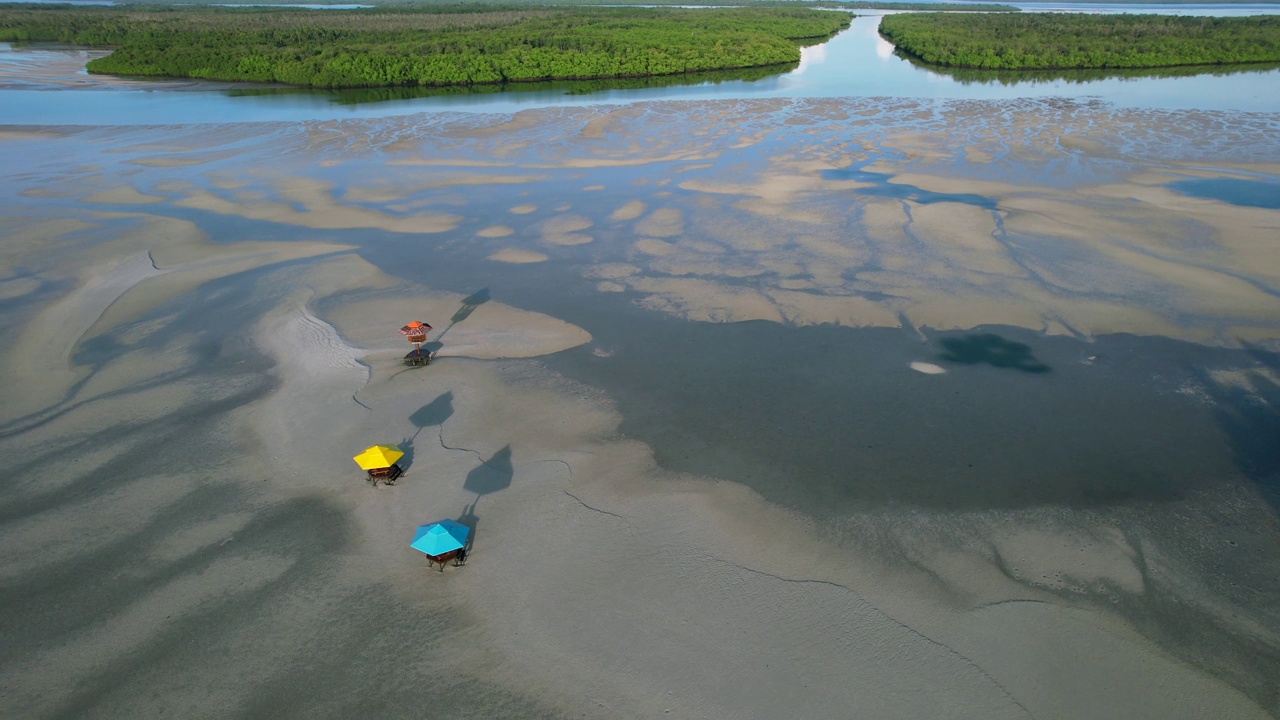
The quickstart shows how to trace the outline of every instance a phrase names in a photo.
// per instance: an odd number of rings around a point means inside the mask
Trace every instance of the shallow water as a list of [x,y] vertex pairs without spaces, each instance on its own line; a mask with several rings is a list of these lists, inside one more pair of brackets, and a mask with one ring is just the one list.
[[1280,209],[1280,184],[1263,180],[1229,179],[1210,179],[1178,181],[1170,184],[1171,188],[1190,196],[1218,200],[1241,206]]

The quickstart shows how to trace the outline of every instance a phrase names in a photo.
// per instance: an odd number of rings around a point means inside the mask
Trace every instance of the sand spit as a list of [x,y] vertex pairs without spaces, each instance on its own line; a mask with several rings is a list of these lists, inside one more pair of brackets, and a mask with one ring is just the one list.
[[383,360],[399,357],[412,349],[398,333],[388,333],[412,319],[425,320],[434,326],[425,347],[438,357],[462,357],[480,359],[529,358],[558,352],[590,342],[591,335],[579,327],[551,317],[518,309],[489,298],[485,290],[478,297],[436,292],[421,292],[411,299],[389,295],[342,298],[326,305],[325,316],[336,325],[344,338]]
[[311,293],[306,289],[289,296],[278,310],[264,317],[254,333],[257,343],[275,358],[280,384],[262,408],[258,420],[258,434],[266,448],[291,448],[314,447],[315,453],[308,453],[305,459],[272,453],[278,468],[273,477],[324,485],[328,468],[338,467],[353,454],[341,447],[330,447],[324,453],[314,438],[339,436],[344,430],[361,426],[369,413],[356,397],[369,380],[369,368],[358,360],[359,351],[344,342],[332,326],[312,314],[305,304]]

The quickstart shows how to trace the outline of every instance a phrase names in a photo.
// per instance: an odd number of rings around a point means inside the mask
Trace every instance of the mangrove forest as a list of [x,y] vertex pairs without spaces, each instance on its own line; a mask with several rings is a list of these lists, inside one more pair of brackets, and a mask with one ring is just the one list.
[[248,7],[0,6],[0,41],[49,41],[114,48],[110,55],[88,62],[88,72],[130,76],[162,76],[279,83],[330,88],[466,85],[546,80],[658,76],[727,69],[771,66],[798,62],[802,44],[827,38],[850,24],[847,12],[794,8],[739,8],[705,9],[621,7],[607,8],[485,5],[387,7],[346,10]]
[[1280,61],[1280,16],[1214,17],[1117,14],[1109,15],[1047,13],[987,14],[913,13],[884,16],[878,32],[906,55],[939,66],[988,69],[1128,69],[1204,65],[1267,63]]

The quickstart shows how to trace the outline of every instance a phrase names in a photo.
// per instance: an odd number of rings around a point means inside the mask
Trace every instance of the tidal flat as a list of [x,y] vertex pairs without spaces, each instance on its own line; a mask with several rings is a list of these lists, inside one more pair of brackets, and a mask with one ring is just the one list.
[[[665,102],[287,123],[203,122],[147,126],[0,127],[0,327],[7,335],[0,392],[0,611],[6,619],[0,705],[9,716],[451,716],[474,717],[1257,718],[1280,716],[1280,450],[1280,211],[1252,198],[1280,177],[1280,122],[1270,113],[1129,109],[1087,100],[934,101],[861,98]],[[437,573],[407,546],[415,526],[449,516],[475,529],[467,565]],[[395,486],[370,488],[349,458],[371,443],[398,443],[409,471]],[[398,327],[414,318],[434,324],[431,365],[406,369]]]

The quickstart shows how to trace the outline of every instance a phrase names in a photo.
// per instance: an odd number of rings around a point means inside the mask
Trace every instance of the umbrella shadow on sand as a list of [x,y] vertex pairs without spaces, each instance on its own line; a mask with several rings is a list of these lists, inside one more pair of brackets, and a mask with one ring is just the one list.
[[476,493],[477,499],[482,496],[505,489],[510,486],[514,472],[511,457],[512,453],[510,445],[507,445],[471,471],[464,482],[464,489]]
[[424,429],[428,427],[443,425],[452,415],[454,411],[453,404],[453,391],[446,391],[410,415],[408,419],[418,429],[414,437]]
[[411,437],[403,439],[397,446],[404,454],[399,463],[402,469],[407,472],[413,462],[414,454],[414,444],[419,434],[427,427],[440,426],[451,417],[454,411],[452,403],[453,395],[451,391],[446,391],[410,415],[409,420],[417,429]]
[[461,555],[464,562],[472,547],[478,530],[479,518],[475,511],[481,496],[502,490],[510,486],[514,472],[511,460],[512,449],[507,445],[471,471],[464,482],[464,489],[477,493],[475,498],[455,520],[471,530]]
[[397,447],[403,452],[403,456],[397,461],[397,465],[401,468],[403,474],[407,473],[413,463],[414,454],[413,439],[408,437],[397,444]]
[[423,345],[423,350],[434,356],[443,346],[443,339],[452,327],[459,323],[464,321],[481,305],[491,300],[490,290],[486,287],[479,290],[463,299],[462,304],[450,319],[450,323],[434,340]]
[[457,522],[467,527],[470,531],[467,538],[461,553],[461,559],[465,562],[466,557],[472,549],[478,528],[479,519],[475,512],[479,497],[477,497],[470,505],[466,506],[456,519]]

